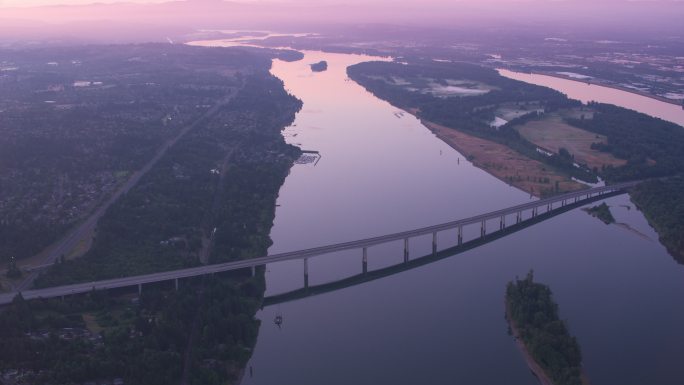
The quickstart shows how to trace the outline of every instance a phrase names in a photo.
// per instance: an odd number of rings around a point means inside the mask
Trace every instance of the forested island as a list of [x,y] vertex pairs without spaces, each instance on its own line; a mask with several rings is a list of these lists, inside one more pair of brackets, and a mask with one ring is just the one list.
[[310,66],[313,72],[322,72],[326,71],[328,67],[328,63],[325,61],[320,61],[320,62],[312,64]]
[[523,354],[528,355],[533,361],[530,367],[544,385],[582,385],[587,383],[582,371],[582,357],[580,348],[575,338],[571,336],[565,323],[558,318],[558,306],[553,300],[551,291],[549,287],[534,281],[533,272],[529,272],[524,279],[517,279],[507,285],[505,300],[506,304],[506,314],[513,336],[523,344]]
[[602,204],[585,209],[586,212],[595,217],[599,219],[606,224],[610,224],[615,222],[615,219],[612,214],[608,205],[604,201]]
[[[133,50],[144,64],[136,64],[146,69],[148,56],[162,55],[168,63],[192,61],[200,53],[217,56],[201,59],[206,67],[196,68],[199,82],[205,70],[208,77],[224,76],[230,86],[194,84],[192,77],[184,78],[184,92],[191,94],[203,90],[201,104],[202,120],[170,147],[154,166],[100,218],[92,245],[81,259],[61,260],[36,280],[36,286],[43,287],[140,274],[265,255],[271,243],[269,235],[273,223],[277,193],[301,151],[285,143],[281,130],[292,122],[302,103],[284,90],[283,83],[269,73],[272,55],[270,51],[219,49],[198,49],[187,46],[101,46],[100,52]],[[265,288],[263,269],[257,269],[255,274],[236,272],[180,281],[179,290],[164,284],[147,286],[140,297],[135,291],[118,290],[70,297],[65,300],[24,301],[20,296],[0,314],[0,338],[4,342],[0,354],[0,373],[12,373],[24,383],[77,383],[122,381],[126,384],[222,384],[238,382],[255,343],[259,325],[255,313],[261,305]],[[160,61],[150,75],[167,70]],[[121,138],[122,151],[128,151],[125,138]],[[240,58],[231,62],[231,54]]]

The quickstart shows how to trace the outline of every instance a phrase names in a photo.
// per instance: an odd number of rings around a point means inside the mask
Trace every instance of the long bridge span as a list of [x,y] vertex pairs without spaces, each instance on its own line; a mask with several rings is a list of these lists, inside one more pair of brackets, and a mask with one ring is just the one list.
[[[330,245],[237,261],[148,274],[47,288],[22,291],[24,299],[54,298],[86,293],[95,290],[104,290],[138,286],[139,293],[145,284],[169,281],[174,281],[177,289],[180,279],[195,277],[235,270],[248,269],[273,263],[300,259],[304,261],[304,275],[305,287],[308,287],[308,258],[347,250],[362,249],[362,265],[363,273],[367,273],[368,248],[382,244],[404,240],[404,263],[409,262],[409,239],[432,234],[432,254],[438,253],[438,232],[457,229],[457,246],[463,245],[463,227],[468,226],[480,226],[480,236],[475,240],[487,238],[488,232],[487,225],[495,221],[494,232],[504,232],[507,227],[507,219],[512,220],[514,225],[535,221],[540,214],[567,211],[569,205],[574,207],[606,197],[626,193],[628,189],[642,182],[638,181],[622,183],[573,192],[533,201],[515,206],[467,218],[427,227],[375,237]],[[0,294],[0,305],[10,304],[18,292]]]

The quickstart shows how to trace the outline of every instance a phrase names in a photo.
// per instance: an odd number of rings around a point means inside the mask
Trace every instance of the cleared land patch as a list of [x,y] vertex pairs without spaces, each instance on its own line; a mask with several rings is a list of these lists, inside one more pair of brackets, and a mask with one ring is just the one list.
[[528,103],[521,104],[515,103],[504,103],[496,110],[495,115],[507,121],[515,119],[535,111],[543,111],[543,107],[537,102],[532,102]]
[[556,193],[556,182],[558,186],[558,192],[569,192],[587,188],[587,186],[577,182],[563,174],[553,170],[539,161],[531,159],[511,149],[504,145],[470,135],[457,130],[430,122],[424,121],[422,122],[441,139],[467,157],[477,167],[514,186],[535,196],[544,196]]
[[553,152],[557,154],[562,147],[575,156],[576,163],[585,164],[591,168],[596,168],[601,169],[604,165],[616,167],[622,166],[626,164],[626,160],[616,158],[609,153],[599,151],[591,148],[591,143],[604,143],[608,140],[605,136],[599,135],[570,125],[564,122],[561,116],[557,114],[549,114],[544,119],[531,121],[517,128],[521,135],[536,145]]
[[396,76],[369,76],[370,79],[380,80],[390,85],[400,87],[412,92],[418,92],[422,94],[429,94],[440,98],[478,96],[488,93],[499,88],[478,81],[463,79],[438,79],[423,77],[418,77],[404,78]]

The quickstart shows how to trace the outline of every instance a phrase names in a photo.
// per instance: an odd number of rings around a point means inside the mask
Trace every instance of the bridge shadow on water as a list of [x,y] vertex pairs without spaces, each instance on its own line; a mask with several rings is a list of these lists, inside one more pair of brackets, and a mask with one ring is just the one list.
[[623,194],[625,192],[620,191],[594,197],[554,209],[549,212],[541,213],[534,217],[496,231],[486,235],[443,250],[387,267],[369,271],[331,282],[306,287],[264,298],[262,308],[324,294],[340,290],[373,281],[423,266],[463,253],[525,229],[567,212],[594,202]]

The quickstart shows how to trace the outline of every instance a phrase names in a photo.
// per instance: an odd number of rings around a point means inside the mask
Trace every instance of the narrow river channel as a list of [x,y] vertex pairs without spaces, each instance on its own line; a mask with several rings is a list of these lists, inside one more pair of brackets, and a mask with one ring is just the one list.
[[[679,385],[684,377],[684,300],[684,271],[657,241],[657,236],[625,195],[607,200],[618,222],[628,225],[606,225],[577,209],[476,249],[416,269],[335,292],[264,308],[257,316],[262,320],[258,341],[242,382],[246,385],[295,384],[299,385],[444,384],[484,385],[505,384],[537,384],[507,331],[503,301],[506,283],[534,268],[536,279],[551,286],[562,315],[581,345],[588,375],[594,384],[642,385],[646,384]],[[288,142],[321,154],[317,163],[295,165],[280,192],[269,253],[289,251],[389,233],[448,221],[529,201],[529,195],[511,187],[470,164],[463,156],[436,138],[420,121],[380,100],[346,77],[346,66],[378,58],[306,51],[304,61],[289,63],[275,60],[272,73],[283,80],[286,88],[305,103],[294,124],[283,132]],[[361,272],[361,251],[317,257],[309,261],[309,284],[314,285]],[[267,296],[303,287],[303,263],[298,261],[267,265]],[[402,261],[402,243],[369,249],[369,270]],[[429,254],[431,238],[411,241],[411,257]],[[455,245],[456,234],[440,233],[439,248]],[[313,74],[308,64],[327,60],[329,71]],[[284,318],[280,327],[273,322],[277,314]]]
[[649,97],[612,88],[589,83],[545,75],[516,72],[502,69],[498,72],[503,76],[522,81],[555,89],[564,93],[569,97],[586,103],[591,101],[612,104],[644,113],[684,126],[684,110],[682,106],[663,102]]

